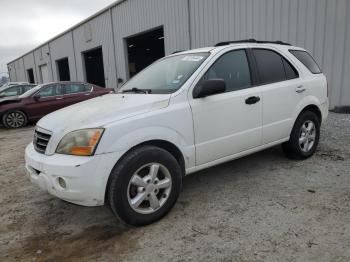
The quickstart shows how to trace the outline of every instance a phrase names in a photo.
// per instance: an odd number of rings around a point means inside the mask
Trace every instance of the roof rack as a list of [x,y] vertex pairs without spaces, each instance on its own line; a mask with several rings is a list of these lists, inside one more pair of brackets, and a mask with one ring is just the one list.
[[171,54],[175,54],[186,51],[187,50],[177,50],[179,51],[175,51]]
[[245,43],[251,43],[268,44],[273,44],[286,45],[291,46],[291,44],[283,42],[284,41],[262,41],[254,39],[247,39],[245,40],[240,40],[232,41],[220,42],[215,45],[215,47],[223,46],[232,44]]

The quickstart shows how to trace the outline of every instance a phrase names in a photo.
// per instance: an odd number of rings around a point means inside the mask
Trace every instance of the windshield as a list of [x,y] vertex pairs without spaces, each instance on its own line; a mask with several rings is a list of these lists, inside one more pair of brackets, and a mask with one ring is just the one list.
[[36,92],[42,87],[42,85],[38,85],[28,91],[19,96],[19,98],[25,98],[29,97]]
[[211,53],[195,53],[193,54],[186,54],[169,57],[160,60],[151,65],[128,81],[120,88],[119,92],[127,92],[141,90],[145,90],[149,93],[156,94],[165,94],[172,93],[178,90],[204,61]]

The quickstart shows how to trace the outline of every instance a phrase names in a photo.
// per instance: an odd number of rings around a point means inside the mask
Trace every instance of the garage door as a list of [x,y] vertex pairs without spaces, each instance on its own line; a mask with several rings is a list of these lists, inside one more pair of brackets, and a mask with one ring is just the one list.
[[46,83],[50,82],[48,69],[47,65],[42,65],[41,67],[40,65],[40,70],[42,83]]

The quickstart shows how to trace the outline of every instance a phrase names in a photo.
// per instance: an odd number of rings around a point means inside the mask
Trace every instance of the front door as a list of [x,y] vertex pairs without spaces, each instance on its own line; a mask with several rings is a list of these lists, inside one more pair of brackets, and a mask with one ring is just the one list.
[[38,119],[46,115],[63,107],[62,105],[63,101],[63,97],[62,88],[60,84],[52,84],[43,87],[35,94],[31,98],[31,103],[27,105],[28,112],[33,118]]
[[193,115],[195,137],[196,155],[196,165],[200,165],[242,152],[262,145],[262,108],[261,93],[258,87],[253,87],[253,82],[247,57],[246,50],[241,49],[227,52],[217,59],[214,63],[204,75],[198,84],[203,80],[212,79],[223,79],[226,84],[226,93],[219,94],[197,99],[190,98],[190,102]]

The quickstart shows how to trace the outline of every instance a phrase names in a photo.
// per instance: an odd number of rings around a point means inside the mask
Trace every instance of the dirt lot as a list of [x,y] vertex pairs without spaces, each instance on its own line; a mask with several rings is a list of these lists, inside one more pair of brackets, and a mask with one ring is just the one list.
[[87,208],[73,205],[52,197],[31,184],[24,175],[24,165],[23,152],[26,144],[31,142],[33,127],[17,130],[0,130],[0,261],[58,261],[62,260],[137,261],[308,261],[350,261],[350,115],[332,114],[322,130],[322,139],[319,149],[314,157],[304,162],[291,161],[285,158],[278,147],[189,176],[184,179],[183,191],[175,207],[170,214],[158,223],[142,228],[134,228],[125,226],[113,216],[107,207]]

